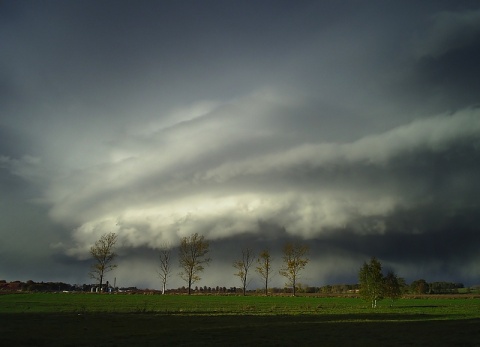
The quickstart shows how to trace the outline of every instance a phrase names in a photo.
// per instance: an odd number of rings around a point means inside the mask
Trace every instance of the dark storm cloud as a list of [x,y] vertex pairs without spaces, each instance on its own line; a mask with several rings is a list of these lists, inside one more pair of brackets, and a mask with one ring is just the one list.
[[477,62],[480,57],[480,10],[457,13],[444,12],[434,16],[431,30],[428,36],[424,39],[420,57],[416,67],[415,74],[424,87],[432,89],[439,99],[444,98],[455,102],[447,106],[456,108],[466,104],[478,104],[478,90],[480,86],[477,76],[480,72]]
[[[474,226],[477,222],[480,133],[478,86],[479,9],[472,2],[373,2],[367,5],[354,2],[264,2],[248,5],[238,2],[7,2],[0,14],[0,38],[3,44],[0,62],[0,179],[2,183],[1,206],[8,206],[8,217],[2,219],[3,257],[14,260],[24,237],[33,239],[24,250],[42,260],[28,270],[28,261],[16,272],[26,277],[56,269],[59,278],[69,267],[79,271],[87,263],[89,246],[104,232],[118,232],[120,239],[118,279],[154,287],[155,250],[166,242],[175,246],[181,237],[198,231],[212,241],[212,256],[217,259],[208,276],[208,285],[220,285],[232,273],[231,264],[240,245],[272,248],[279,266],[281,245],[287,240],[301,240],[312,245],[312,265],[304,281],[318,285],[330,280],[355,281],[359,265],[374,254],[406,278],[429,275],[470,282],[475,277]],[[64,275],[77,281],[85,279],[86,275]],[[453,264],[458,264],[463,271],[455,273]]]
[[475,5],[470,7],[463,5],[454,10],[443,9],[431,14],[425,22],[425,29],[417,33],[410,56],[407,60],[410,66],[404,65],[405,74],[392,89],[399,89],[400,99],[408,98],[409,102],[420,106],[427,112],[441,112],[445,110],[456,110],[467,105],[478,105],[478,81],[474,76],[478,75],[478,66],[476,62],[479,57],[480,41],[479,10]]

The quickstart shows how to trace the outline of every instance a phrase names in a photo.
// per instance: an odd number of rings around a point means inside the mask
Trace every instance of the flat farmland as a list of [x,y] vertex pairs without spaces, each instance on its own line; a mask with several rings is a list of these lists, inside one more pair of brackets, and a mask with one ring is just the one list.
[[459,298],[440,297],[415,299],[401,299],[392,304],[384,299],[376,309],[369,308],[366,302],[356,298],[302,296],[298,297],[276,296],[166,295],[112,295],[60,293],[23,293],[0,295],[0,333],[2,345],[31,346],[153,346],[157,345],[196,346],[226,345],[231,346],[287,346],[291,345],[304,346],[316,345],[329,346],[387,346],[480,346],[480,299],[466,296]]

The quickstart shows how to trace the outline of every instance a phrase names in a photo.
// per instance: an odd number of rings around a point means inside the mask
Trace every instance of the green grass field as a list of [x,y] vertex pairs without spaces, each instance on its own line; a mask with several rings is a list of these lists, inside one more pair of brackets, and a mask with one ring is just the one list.
[[139,295],[57,294],[22,294],[0,295],[0,338],[2,345],[29,346],[141,346],[164,345],[187,346],[194,345],[287,346],[291,345],[304,346],[318,345],[329,346],[480,346],[480,298],[456,298],[400,299],[391,306],[387,300],[381,301],[378,309],[371,309],[366,302],[356,298],[289,297],[283,296],[233,296]]

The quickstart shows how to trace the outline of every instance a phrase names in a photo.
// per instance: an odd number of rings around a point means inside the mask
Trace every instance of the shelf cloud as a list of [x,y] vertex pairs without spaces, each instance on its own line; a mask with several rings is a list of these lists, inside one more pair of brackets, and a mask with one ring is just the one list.
[[[198,232],[212,242],[212,270],[206,270],[202,281],[208,286],[235,285],[232,264],[242,247],[271,248],[279,267],[282,244],[293,239],[309,244],[311,261],[302,280],[311,285],[354,282],[362,262],[374,255],[405,279],[448,280],[473,284],[478,276],[477,254],[480,162],[480,121],[478,67],[480,52],[480,10],[475,2],[425,2],[418,4],[374,2],[361,6],[356,1],[291,3],[266,1],[259,4],[221,3],[124,1],[23,2],[6,1],[0,14],[0,36],[6,53],[0,59],[0,178],[1,187],[0,254],[6,265],[0,268],[0,278],[88,282],[89,247],[105,232],[118,232],[119,267],[115,272],[124,284],[158,288],[155,272],[156,251],[166,243],[175,248],[182,237]],[[181,286],[181,279],[174,278],[172,285]],[[279,275],[275,285],[283,285]]]

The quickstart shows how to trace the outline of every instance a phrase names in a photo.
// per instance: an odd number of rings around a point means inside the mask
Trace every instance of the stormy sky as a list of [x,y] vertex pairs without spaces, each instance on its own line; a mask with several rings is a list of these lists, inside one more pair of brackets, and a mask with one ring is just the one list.
[[[240,286],[232,265],[246,246],[258,251],[269,247],[274,257],[274,271],[278,273],[283,243],[294,240],[310,245],[310,261],[299,282],[310,285],[355,283],[361,263],[373,256],[409,282],[418,279],[462,282],[467,285],[480,283],[480,6],[477,1],[144,1],[8,1],[0,1],[0,279],[89,283],[89,247],[105,232],[119,233],[117,269],[106,278],[122,286],[158,288],[158,248],[165,243],[175,248],[181,238],[196,232],[211,240],[211,262],[198,286]],[[175,251],[170,287],[182,286]],[[276,274],[271,285],[282,286],[285,280]],[[260,280],[252,273],[251,287],[261,287]]]

